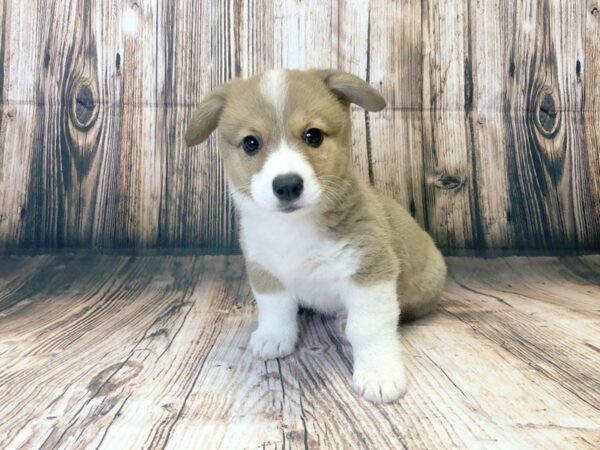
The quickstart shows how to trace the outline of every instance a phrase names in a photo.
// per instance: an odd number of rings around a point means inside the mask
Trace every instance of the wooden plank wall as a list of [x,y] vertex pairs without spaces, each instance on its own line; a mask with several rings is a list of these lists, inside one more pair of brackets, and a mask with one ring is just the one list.
[[124,0],[0,0],[0,247],[205,247],[217,251],[237,248],[235,222],[214,138],[200,148],[186,149],[182,138],[193,108],[211,88],[233,77],[244,77],[272,67],[337,67],[367,78],[388,100],[388,109],[376,114],[354,109],[354,157],[358,172],[380,189],[395,197],[448,249],[600,249],[600,0],[460,0],[348,1],[286,0],[204,0],[200,1]]

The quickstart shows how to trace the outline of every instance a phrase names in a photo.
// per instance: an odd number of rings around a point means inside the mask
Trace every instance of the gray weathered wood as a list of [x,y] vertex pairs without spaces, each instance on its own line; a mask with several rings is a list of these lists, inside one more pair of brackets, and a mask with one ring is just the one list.
[[284,0],[144,2],[77,0],[58,2],[4,0],[0,6],[0,247],[203,247],[219,251],[237,250],[236,223],[214,137],[198,148],[187,149],[183,142],[184,129],[194,107],[211,88],[232,78],[251,75],[272,67],[337,67],[367,78],[386,97],[388,109],[370,115],[354,107],[353,156],[358,174],[405,205],[446,249],[600,249],[600,65],[599,61],[600,7],[598,0],[452,1],[414,0],[400,2],[341,0],[332,2]]
[[351,388],[351,350],[336,319],[303,312],[300,317],[300,342],[294,355],[267,363],[253,359],[246,347],[255,323],[255,307],[239,256],[93,256],[83,255],[7,256],[0,258],[0,416],[0,447],[5,448],[321,448],[598,448],[600,441],[600,313],[600,257],[561,258],[449,259],[450,277],[439,309],[427,318],[402,326],[409,387],[407,396],[394,405],[373,406],[357,398]]

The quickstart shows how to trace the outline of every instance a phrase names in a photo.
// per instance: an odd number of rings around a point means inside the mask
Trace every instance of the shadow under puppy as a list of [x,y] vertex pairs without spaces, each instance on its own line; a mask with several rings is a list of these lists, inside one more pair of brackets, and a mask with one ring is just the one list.
[[398,203],[379,194],[353,173],[351,167],[351,131],[350,102],[372,112],[385,108],[385,100],[369,84],[350,74],[333,70],[272,70],[245,80],[234,80],[213,90],[202,102],[193,116],[186,135],[187,145],[201,144],[218,126],[219,145],[234,202],[239,212],[241,244],[251,285],[258,305],[258,327],[251,337],[250,348],[256,356],[267,359],[285,356],[294,350],[297,340],[297,312],[299,304],[326,313],[347,312],[346,335],[353,348],[354,365],[353,384],[356,391],[372,402],[389,402],[400,398],[406,391],[401,342],[397,329],[401,313],[403,319],[418,317],[434,308],[446,277],[446,265],[434,242]]

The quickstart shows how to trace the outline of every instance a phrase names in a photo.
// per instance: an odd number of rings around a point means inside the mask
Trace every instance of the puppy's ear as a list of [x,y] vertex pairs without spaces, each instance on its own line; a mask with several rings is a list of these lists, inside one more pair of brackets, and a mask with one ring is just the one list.
[[185,137],[187,146],[191,146],[199,144],[206,140],[211,133],[217,128],[221,114],[227,98],[228,84],[215,88],[202,102],[194,113],[188,125]]
[[386,105],[384,98],[369,84],[365,81],[349,73],[336,70],[315,70],[314,72],[321,78],[329,89],[340,98],[345,101],[356,104],[369,111],[381,111]]

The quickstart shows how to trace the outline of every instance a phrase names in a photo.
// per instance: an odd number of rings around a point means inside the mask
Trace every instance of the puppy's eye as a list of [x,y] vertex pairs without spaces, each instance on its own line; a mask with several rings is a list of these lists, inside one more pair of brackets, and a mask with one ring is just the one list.
[[249,155],[253,155],[257,153],[260,149],[261,145],[260,142],[257,137],[253,136],[245,136],[242,142],[243,150]]
[[323,141],[323,135],[322,131],[316,128],[311,128],[306,131],[303,136],[303,140],[312,147],[317,148],[320,146]]

